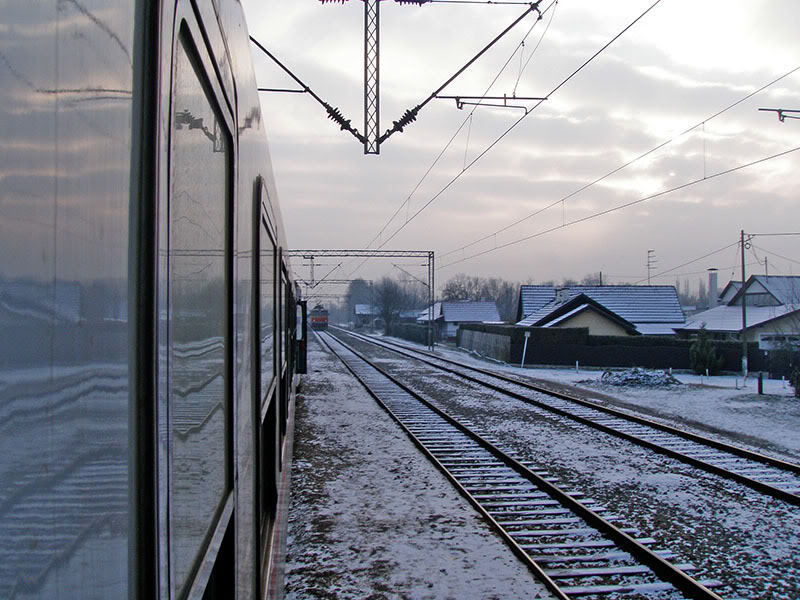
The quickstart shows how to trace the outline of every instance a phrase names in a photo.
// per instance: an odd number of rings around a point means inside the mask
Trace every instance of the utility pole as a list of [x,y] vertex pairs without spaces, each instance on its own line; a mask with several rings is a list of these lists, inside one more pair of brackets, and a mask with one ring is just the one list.
[[742,283],[741,293],[742,309],[742,331],[741,335],[742,341],[742,367],[743,379],[746,379],[748,367],[748,347],[746,333],[747,320],[746,319],[746,301],[745,284],[746,280],[745,269],[745,234],[742,229],[740,233],[741,257]]
[[655,251],[651,249],[647,251],[647,263],[646,261],[647,270],[648,286],[652,285],[651,284],[651,271],[655,270],[657,262],[658,262],[654,255]]
[[314,263],[315,255],[303,255],[302,258],[310,261],[310,283],[312,288],[315,287],[315,274],[314,267],[315,267]]

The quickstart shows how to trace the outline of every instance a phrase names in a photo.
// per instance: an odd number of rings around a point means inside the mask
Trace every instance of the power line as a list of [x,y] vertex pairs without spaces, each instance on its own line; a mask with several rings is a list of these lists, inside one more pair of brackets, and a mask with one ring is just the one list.
[[[708,272],[707,268],[706,270],[689,272],[673,273],[669,275],[665,272],[658,274],[654,274],[650,277],[654,279],[665,277],[686,277],[694,275],[702,275]],[[604,273],[603,274],[604,281],[606,278],[621,279],[635,279],[641,275],[615,275]],[[739,266],[740,265],[731,265],[729,266],[719,267],[719,271],[725,270]],[[763,264],[763,260],[762,262],[755,262],[747,263],[747,266],[752,266],[758,264]],[[630,285],[636,285],[644,280],[639,280],[638,282],[630,283]],[[690,261],[690,263],[696,261]],[[681,267],[675,267],[676,269]]]
[[[410,200],[452,144],[467,122],[472,123],[472,116],[479,106],[474,106],[456,130],[406,198],[398,207],[394,213],[379,231],[366,246],[368,250],[375,241],[379,240],[384,233],[404,207],[410,206]],[[545,9],[539,12],[539,17],[531,26],[517,46],[484,91],[482,98],[486,96],[500,77],[519,49],[524,46],[524,42],[531,33],[538,22],[553,6],[557,4],[558,0],[553,0]],[[367,262],[366,258],[351,271],[350,275],[356,272]],[[378,245],[378,249],[383,248],[390,238]],[[407,216],[406,222],[401,228],[410,221]],[[539,48],[540,39],[535,48]],[[465,163],[464,169],[468,168]],[[395,233],[399,232],[399,228]]]
[[445,268],[522,242],[577,224],[660,197],[690,187],[699,183],[733,173],[737,171],[781,157],[800,150],[800,146],[788,150],[700,178],[620,205],[541,231],[474,254],[440,266],[439,269]]
[[780,233],[747,233],[751,236],[766,237],[789,236],[800,236],[800,232],[784,232]]
[[631,160],[621,165],[546,206],[527,215],[494,232],[449,252],[441,253],[440,258],[462,251],[508,230],[538,215],[588,189],[664,147],[690,132],[730,110],[776,83],[800,70],[800,66],[798,66],[743,97],[683,131]]
[[[730,248],[738,245],[738,241],[737,241],[699,257],[686,262],[666,270],[662,271],[658,276],[665,276],[670,273],[676,270],[684,267],[714,255]],[[637,285],[642,282],[646,281],[646,278],[635,282],[634,285]]]
[[[467,123],[472,117],[477,107],[471,110],[469,114],[462,122],[451,137],[406,198],[398,207],[394,213],[386,223],[367,245],[367,249],[376,241],[380,238],[395,218],[410,201],[413,196],[452,144],[458,135]],[[487,87],[482,96],[485,97],[494,85],[535,27],[539,20],[538,18],[531,26],[528,31],[512,53],[506,62],[500,69],[495,77]],[[540,17],[548,12],[558,2],[555,0],[551,4],[540,13]]]
[[777,253],[770,250],[765,249],[761,247],[753,245],[755,247],[771,255],[777,256],[779,258],[798,264],[800,264],[800,261],[790,258],[781,255]]
[[[378,247],[381,248],[392,239],[439,197],[468,170],[478,162],[536,109],[544,102],[540,100],[532,109],[522,116],[509,127],[458,174],[454,177],[438,192],[419,209],[387,239]],[[565,85],[609,47],[644,17],[662,1],[657,0],[654,3],[598,50],[545,96],[549,98]]]

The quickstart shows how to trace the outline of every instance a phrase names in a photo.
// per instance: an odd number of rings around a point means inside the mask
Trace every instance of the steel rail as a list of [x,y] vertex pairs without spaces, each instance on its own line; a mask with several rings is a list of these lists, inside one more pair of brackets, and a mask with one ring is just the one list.
[[329,335],[356,357],[488,451],[510,468],[577,515],[651,570],[656,576],[669,583],[690,598],[701,600],[722,600],[721,597],[630,535],[622,530],[575,498],[509,455],[492,443],[463,424],[371,361],[361,353],[328,332],[324,335],[316,331],[317,338],[336,355],[367,391],[392,417],[456,487],[483,515],[523,561],[546,586],[560,598],[566,598],[562,590],[542,568],[509,534],[497,521],[425,446],[425,445],[378,396],[358,373],[323,339]]
[[666,447],[660,444],[626,432],[541,401],[419,357],[408,352],[421,354],[440,361],[540,393],[547,395],[647,427],[653,428],[678,437],[772,467],[800,475],[800,465],[758,453],[624,412],[526,382],[478,367],[467,365],[423,351],[390,342],[375,340],[369,337],[343,330],[348,334],[391,351],[425,363],[538,407],[631,442],[704,470],[736,481],[763,493],[800,507],[800,495],[779,488],[706,461]]

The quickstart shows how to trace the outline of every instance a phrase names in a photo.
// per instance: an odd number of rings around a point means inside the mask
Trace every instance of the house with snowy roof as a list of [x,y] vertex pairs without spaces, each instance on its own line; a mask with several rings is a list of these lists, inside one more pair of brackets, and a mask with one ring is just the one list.
[[356,326],[373,326],[374,320],[378,316],[379,312],[377,307],[369,304],[355,304],[353,309]]
[[[446,301],[433,304],[433,319],[437,332],[437,336],[441,339],[455,339],[459,326],[465,323],[500,323],[501,319],[495,302],[487,301]],[[417,322],[421,324],[427,324],[429,316],[429,308],[420,312]]]
[[[744,286],[739,282],[731,282],[724,288],[720,298],[725,304],[691,316],[683,326],[675,329],[679,337],[691,338],[696,336],[701,328],[705,328],[712,339],[721,340],[741,341],[743,334],[748,342],[758,342],[761,350],[775,349],[786,343],[800,347],[800,276],[776,276],[754,275],[747,280]],[[743,323],[742,305],[744,301],[747,322]]]
[[685,324],[685,318],[674,286],[596,286],[576,285],[557,288],[553,286],[532,286],[522,285],[520,291],[518,315],[523,315],[516,325],[525,327],[588,328],[590,335],[610,335],[617,336],[640,335],[675,335],[674,328]]

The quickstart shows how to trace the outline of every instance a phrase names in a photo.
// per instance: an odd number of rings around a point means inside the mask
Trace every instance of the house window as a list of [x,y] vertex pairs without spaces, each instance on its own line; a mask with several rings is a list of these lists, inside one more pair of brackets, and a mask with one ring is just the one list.
[[759,337],[759,349],[764,350],[774,350],[790,346],[796,349],[800,347],[800,334],[788,334],[762,333]]

